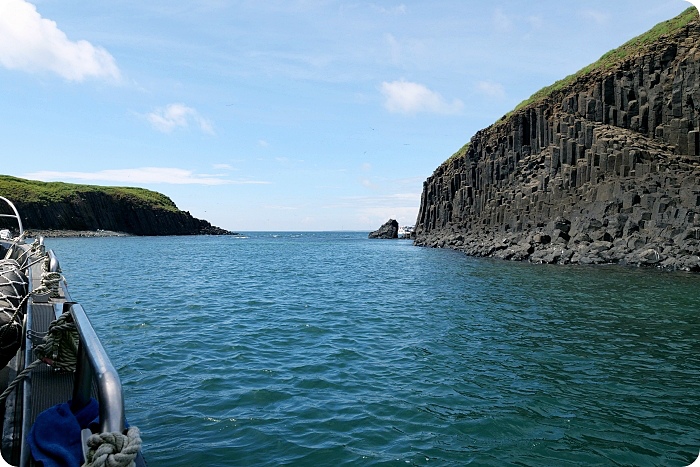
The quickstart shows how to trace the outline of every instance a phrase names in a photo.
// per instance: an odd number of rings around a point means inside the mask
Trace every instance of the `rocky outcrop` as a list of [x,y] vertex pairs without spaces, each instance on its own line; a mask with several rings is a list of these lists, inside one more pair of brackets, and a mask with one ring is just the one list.
[[621,263],[700,271],[700,23],[695,21],[648,45],[612,68],[603,68],[583,76],[544,100],[522,109],[476,134],[463,154],[444,162],[425,183],[416,228],[416,245],[457,248],[471,255],[546,263]]
[[[188,212],[178,210],[174,203],[162,194],[140,190],[155,199],[152,203],[146,199],[124,194],[124,190],[85,186],[77,186],[67,194],[55,195],[53,199],[47,200],[43,194],[35,196],[29,183],[21,179],[3,176],[4,188],[16,190],[12,200],[20,213],[24,227],[28,230],[110,231],[146,236],[163,235],[225,235],[231,233],[204,220],[195,218]],[[30,182],[42,189],[51,185],[38,182]],[[10,223],[11,227],[16,227],[15,223]],[[60,184],[64,187],[69,184]]]
[[398,234],[399,226],[397,221],[393,219],[390,219],[377,230],[369,234],[368,238],[373,239],[398,239]]
[[27,228],[40,229],[67,230],[102,230],[123,232],[135,235],[149,236],[160,235],[220,235],[230,233],[212,225],[207,221],[195,218],[185,211],[173,211],[138,205],[127,199],[116,198],[97,192],[89,192],[68,201],[47,204],[17,202],[16,205]]

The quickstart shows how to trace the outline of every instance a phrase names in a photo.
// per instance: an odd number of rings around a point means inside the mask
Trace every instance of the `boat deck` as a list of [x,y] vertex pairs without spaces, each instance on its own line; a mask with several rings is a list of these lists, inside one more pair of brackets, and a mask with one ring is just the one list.
[[[67,402],[74,398],[73,392],[75,372],[59,370],[42,363],[33,370],[7,399],[4,407],[0,408],[0,415],[4,420],[2,434],[2,455],[5,460],[13,465],[28,466],[36,465],[32,459],[26,437],[31,427],[40,413],[56,405]],[[63,313],[64,304],[72,301],[62,280],[59,287],[59,297],[50,299],[45,303],[36,303],[31,295],[27,301],[25,322],[26,332],[26,339],[18,353],[0,373],[0,393],[17,374],[37,359],[33,348],[42,343],[51,323]],[[42,265],[39,261],[28,270],[29,290],[34,290],[41,286]],[[93,378],[91,395],[97,399],[98,391],[96,382]],[[145,466],[145,460],[140,452],[135,462],[137,466]]]

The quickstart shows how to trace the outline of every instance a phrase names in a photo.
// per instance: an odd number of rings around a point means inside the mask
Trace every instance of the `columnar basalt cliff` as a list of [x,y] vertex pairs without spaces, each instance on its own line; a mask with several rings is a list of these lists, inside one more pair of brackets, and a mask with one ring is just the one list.
[[[43,230],[95,231],[100,230],[122,232],[134,235],[152,236],[157,235],[223,235],[231,233],[213,225],[206,221],[195,218],[188,212],[179,210],[169,198],[159,193],[135,188],[100,187],[59,183],[46,183],[26,180],[0,175],[0,195],[7,197],[16,205],[26,229]],[[16,226],[16,223],[10,222],[9,226]]]
[[601,67],[579,77],[547,97],[518,110],[492,126],[477,133],[463,150],[439,167],[424,184],[420,210],[416,225],[416,245],[457,248],[471,255],[546,263],[621,263],[700,271],[700,234],[700,21],[694,20],[674,31],[636,49],[633,53],[610,67]]

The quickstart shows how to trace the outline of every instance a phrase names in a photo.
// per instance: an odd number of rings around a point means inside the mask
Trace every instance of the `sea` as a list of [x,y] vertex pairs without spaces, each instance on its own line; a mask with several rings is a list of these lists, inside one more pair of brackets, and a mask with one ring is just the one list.
[[144,453],[150,467],[205,466],[687,466],[700,454],[700,275],[613,266],[572,266],[538,265],[468,257],[454,250],[418,248],[409,241],[369,240],[366,232],[252,232],[235,236],[60,238],[45,240],[59,258],[72,298],[82,304],[121,377],[129,423],[141,429]]

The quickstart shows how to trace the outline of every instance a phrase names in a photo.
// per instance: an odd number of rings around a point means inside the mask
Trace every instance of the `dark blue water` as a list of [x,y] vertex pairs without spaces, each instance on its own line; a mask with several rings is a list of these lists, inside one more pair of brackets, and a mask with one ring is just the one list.
[[293,466],[632,465],[685,466],[700,453],[700,276],[615,267],[540,266],[469,258],[457,252],[413,247],[410,242],[368,240],[365,233],[250,233],[247,238],[223,237],[49,239],[46,244],[58,254],[73,297],[83,304],[123,379],[129,421],[142,429],[149,466]]

